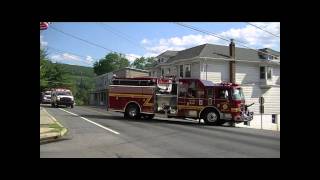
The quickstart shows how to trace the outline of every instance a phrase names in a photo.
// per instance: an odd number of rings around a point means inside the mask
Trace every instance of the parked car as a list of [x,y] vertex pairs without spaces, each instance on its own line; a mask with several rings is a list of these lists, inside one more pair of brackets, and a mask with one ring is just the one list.
[[43,94],[41,102],[43,104],[51,104],[51,91],[46,91],[44,92],[43,93]]

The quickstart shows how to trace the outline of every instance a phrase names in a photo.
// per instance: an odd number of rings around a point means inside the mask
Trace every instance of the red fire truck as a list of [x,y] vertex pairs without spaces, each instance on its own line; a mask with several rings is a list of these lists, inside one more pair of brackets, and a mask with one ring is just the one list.
[[112,111],[123,112],[126,118],[140,118],[151,119],[156,115],[162,117],[188,118],[203,119],[207,124],[216,125],[220,125],[228,121],[235,123],[247,121],[251,121],[253,117],[253,112],[249,112],[248,107],[252,105],[246,106],[242,89],[238,84],[224,83],[215,84],[210,81],[195,79],[185,79],[165,78],[141,77],[139,78],[114,78],[108,89],[108,110]]

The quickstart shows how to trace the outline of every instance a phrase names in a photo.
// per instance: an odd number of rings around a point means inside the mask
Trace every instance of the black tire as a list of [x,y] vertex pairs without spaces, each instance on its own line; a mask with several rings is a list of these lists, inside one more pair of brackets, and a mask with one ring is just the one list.
[[220,118],[219,113],[215,110],[210,110],[212,109],[208,110],[207,110],[203,113],[202,118],[203,120],[204,118],[204,122],[209,125],[221,125],[222,121]]
[[51,102],[51,107],[54,108],[56,106],[52,103]]
[[131,119],[137,119],[141,117],[139,107],[135,104],[131,104],[129,105],[128,105],[125,111],[125,117]]
[[74,106],[75,105],[71,104],[70,107],[73,108]]

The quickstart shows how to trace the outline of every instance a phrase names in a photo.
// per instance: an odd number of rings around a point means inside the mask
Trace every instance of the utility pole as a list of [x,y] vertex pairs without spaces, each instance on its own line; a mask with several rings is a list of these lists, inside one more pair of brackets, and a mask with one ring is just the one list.
[[263,129],[263,123],[262,118],[264,111],[264,97],[261,96],[259,99],[260,108],[258,109],[260,109],[261,119],[261,129]]
[[80,87],[82,91],[83,88],[82,75],[82,70],[80,73],[81,74]]

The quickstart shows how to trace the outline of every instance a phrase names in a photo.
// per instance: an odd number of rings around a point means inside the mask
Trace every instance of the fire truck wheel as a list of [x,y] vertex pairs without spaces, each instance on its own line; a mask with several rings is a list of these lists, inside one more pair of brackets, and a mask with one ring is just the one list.
[[208,110],[204,113],[203,118],[206,124],[215,125],[219,125],[220,123],[220,118],[218,112],[214,110]]
[[130,119],[136,119],[140,117],[139,107],[138,106],[134,104],[131,104],[127,106],[125,113],[125,117],[128,117]]

